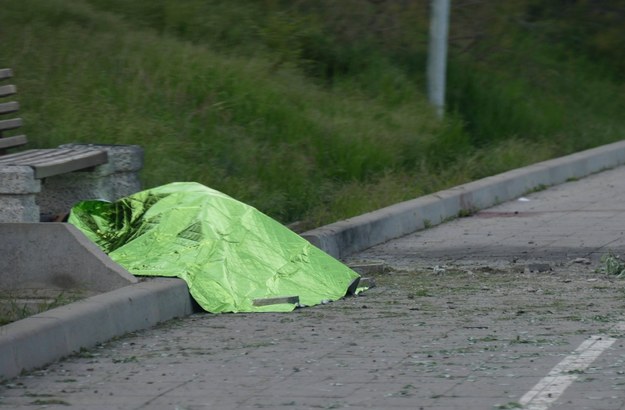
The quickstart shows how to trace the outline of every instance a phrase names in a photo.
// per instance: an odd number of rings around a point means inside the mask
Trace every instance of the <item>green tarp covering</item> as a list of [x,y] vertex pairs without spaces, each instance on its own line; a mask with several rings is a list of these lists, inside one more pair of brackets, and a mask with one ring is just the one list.
[[114,260],[133,274],[143,276],[179,277],[187,282],[192,296],[204,310],[212,312],[290,311],[297,306],[292,300],[279,299],[277,304],[270,299],[298,296],[300,305],[308,306],[339,299],[358,282],[358,274],[340,262],[320,250],[276,221],[253,208],[222,193],[197,183],[174,183],[140,192],[112,203],[104,201],[83,201],[72,209],[69,220]]

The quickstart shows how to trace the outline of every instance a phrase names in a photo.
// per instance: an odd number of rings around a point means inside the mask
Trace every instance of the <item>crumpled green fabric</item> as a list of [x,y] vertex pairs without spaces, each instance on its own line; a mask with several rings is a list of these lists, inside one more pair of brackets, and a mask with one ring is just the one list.
[[192,296],[204,310],[215,313],[228,312],[290,311],[297,307],[296,303],[281,303],[262,306],[256,306],[253,300],[298,296],[300,305],[310,306],[343,298],[348,290],[352,290],[359,277],[356,272],[314,246],[300,236],[254,208],[217,191],[197,183],[178,182],[143,191],[111,203],[98,200],[83,201],[73,207],[69,220],[114,260],[134,275],[178,277],[186,281]]

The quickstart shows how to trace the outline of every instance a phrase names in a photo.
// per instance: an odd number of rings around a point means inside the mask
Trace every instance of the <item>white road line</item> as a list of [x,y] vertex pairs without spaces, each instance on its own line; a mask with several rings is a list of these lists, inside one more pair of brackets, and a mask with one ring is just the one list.
[[[568,356],[559,363],[527,393],[518,402],[527,410],[547,410],[552,403],[556,401],[559,397],[579,376],[582,372],[608,348],[617,340],[604,335],[594,335],[580,345],[572,354]],[[625,321],[613,326],[612,330],[625,330]]]

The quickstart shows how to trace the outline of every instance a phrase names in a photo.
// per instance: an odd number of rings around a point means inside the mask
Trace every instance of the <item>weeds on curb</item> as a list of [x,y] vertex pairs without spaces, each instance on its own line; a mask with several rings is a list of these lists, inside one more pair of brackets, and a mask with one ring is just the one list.
[[501,405],[496,406],[496,409],[518,409],[523,407],[520,403],[514,402],[509,402],[509,403]]
[[[25,303],[19,295],[8,292],[2,292],[0,295],[0,326],[23,319],[38,313],[71,303],[82,298],[82,295],[79,291],[74,294],[69,294],[62,292],[51,298],[41,298],[40,303]],[[33,299],[37,299],[38,295],[34,294]]]
[[612,251],[608,251],[608,253],[603,255],[600,260],[601,264],[597,271],[601,273],[606,273],[606,274],[615,276],[618,278],[625,277],[625,263],[621,260],[619,255],[617,255]]

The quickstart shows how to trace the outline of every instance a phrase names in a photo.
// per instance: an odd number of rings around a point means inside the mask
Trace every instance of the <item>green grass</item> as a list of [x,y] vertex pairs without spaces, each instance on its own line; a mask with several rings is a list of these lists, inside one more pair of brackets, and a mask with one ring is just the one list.
[[77,290],[67,293],[63,291],[53,292],[41,289],[29,289],[26,296],[24,291],[8,290],[4,290],[0,291],[0,326],[29,317],[36,314],[65,305],[84,298],[83,291]]
[[[493,23],[490,36],[468,52],[451,48],[447,118],[439,122],[422,93],[428,14],[422,4],[369,3],[355,8],[353,2],[212,1],[136,0],[25,0],[7,3],[0,18],[0,33],[4,51],[0,65],[14,68],[25,129],[33,146],[48,147],[69,142],[140,144],[146,149],[146,164],[142,175],[144,186],[151,187],[173,181],[198,181],[250,204],[285,223],[301,220],[310,228],[489,175],[619,139],[625,130],[623,86],[582,55],[569,58],[556,46],[547,46],[536,33]],[[470,19],[457,12],[452,30],[471,33]]]
[[603,273],[614,276],[621,279],[625,274],[625,262],[622,261],[619,255],[610,250],[601,256],[600,261],[600,265],[597,269],[598,272]]

